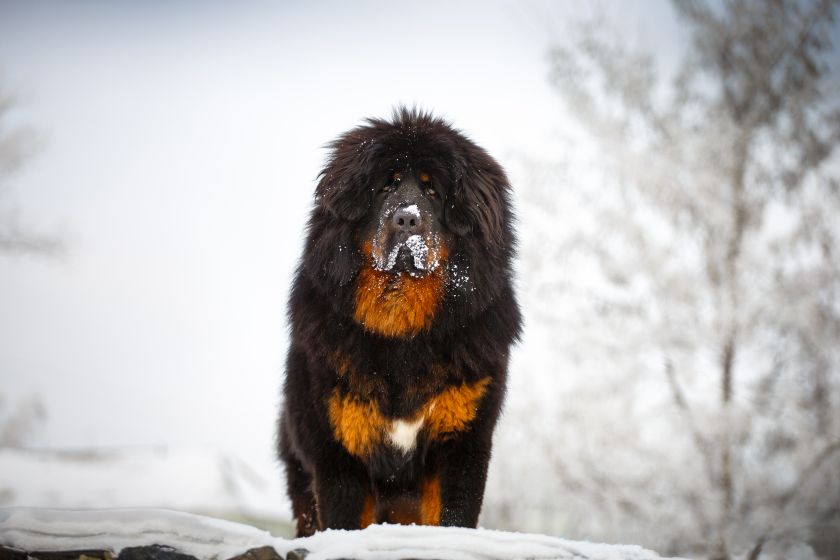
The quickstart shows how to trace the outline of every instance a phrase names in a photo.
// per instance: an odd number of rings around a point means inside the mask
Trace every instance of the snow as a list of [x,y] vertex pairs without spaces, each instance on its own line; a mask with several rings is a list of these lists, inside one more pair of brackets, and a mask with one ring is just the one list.
[[217,555],[221,558],[228,558],[251,548],[277,544],[278,540],[267,532],[245,525],[171,510],[149,509],[67,510],[30,508],[0,508],[0,543],[27,551],[50,550],[111,549],[117,554],[124,548],[157,544],[171,547],[199,558],[210,558]]
[[343,557],[384,560],[399,558],[471,560],[493,558],[497,559],[538,558],[609,560],[642,560],[660,558],[656,554],[636,546],[609,545],[570,541],[549,536],[478,529],[452,528],[421,526],[373,525],[362,531],[328,531],[309,538],[292,541],[314,552],[306,560],[315,560]]
[[429,252],[429,248],[425,241],[420,235],[415,234],[406,238],[406,240],[394,245],[389,254],[386,262],[381,264],[378,268],[385,271],[393,269],[400,251],[403,247],[407,247],[410,251],[412,256],[415,268],[419,270],[435,270],[440,262],[436,258],[431,262],[427,266],[426,262]]
[[330,530],[302,539],[281,539],[249,526],[185,513],[159,509],[68,510],[25,508],[0,508],[0,543],[28,551],[49,550],[110,549],[117,553],[124,548],[133,546],[164,545],[202,559],[229,558],[252,548],[272,545],[281,556],[300,547],[311,552],[307,560],[318,560],[330,558],[385,559],[403,558],[468,560],[481,559],[548,558],[584,560],[656,560],[659,556],[638,546],[609,545],[570,541],[554,537],[478,529],[388,525],[373,525],[361,531]]
[[421,270],[426,268],[425,263],[429,250],[423,238],[418,235],[412,235],[406,239],[405,244],[411,252],[414,260],[415,267]]
[[449,268],[448,279],[456,294],[465,289],[474,290],[470,283],[470,279],[469,266],[465,265],[460,266],[456,263],[452,263]]

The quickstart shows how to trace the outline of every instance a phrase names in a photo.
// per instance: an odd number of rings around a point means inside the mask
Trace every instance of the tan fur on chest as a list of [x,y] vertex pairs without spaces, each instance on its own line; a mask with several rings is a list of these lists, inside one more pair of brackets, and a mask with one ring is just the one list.
[[349,395],[342,395],[337,388],[328,401],[328,415],[336,439],[353,455],[363,458],[369,456],[378,446],[389,445],[406,452],[413,448],[419,433],[425,433],[430,440],[439,440],[458,432],[464,431],[475,417],[478,407],[490,381],[489,377],[474,383],[448,387],[427,401],[415,415],[407,418],[389,418],[383,415],[374,401],[365,401]]
[[[429,329],[434,319],[443,290],[443,276],[442,267],[423,277],[416,278],[404,273],[395,274],[377,270],[371,265],[362,269],[357,280],[354,319],[367,330],[389,337],[404,338],[411,337],[424,330]],[[434,259],[445,259],[447,254],[444,247],[437,247]],[[371,242],[366,242],[362,250],[371,261]]]

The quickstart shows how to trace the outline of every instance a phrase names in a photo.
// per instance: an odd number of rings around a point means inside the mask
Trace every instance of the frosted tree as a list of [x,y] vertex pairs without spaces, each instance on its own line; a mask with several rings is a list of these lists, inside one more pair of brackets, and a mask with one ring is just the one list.
[[8,179],[34,152],[38,144],[36,134],[28,127],[15,125],[12,116],[15,105],[15,97],[0,89],[0,253],[54,254],[62,250],[63,245],[56,237],[35,232],[20,223],[16,206],[10,201]]
[[594,25],[584,27],[579,40],[551,52],[552,80],[581,127],[580,142],[569,146],[589,159],[584,181],[580,161],[534,178],[525,203],[536,230],[523,236],[524,272],[537,313],[528,331],[548,330],[556,357],[547,364],[560,381],[550,409],[536,415],[547,458],[543,477],[557,482],[552,498],[564,521],[559,526],[578,536],[642,542],[666,552],[721,559],[807,556],[840,533],[840,219],[840,84],[831,61],[837,2],[728,1],[711,5],[693,1],[673,2],[692,39],[675,70],[666,73],[653,57],[629,49]]
[[0,448],[9,447],[18,448],[23,447],[32,440],[44,423],[46,416],[45,408],[40,398],[33,396],[22,400],[13,405],[7,401],[0,392]]

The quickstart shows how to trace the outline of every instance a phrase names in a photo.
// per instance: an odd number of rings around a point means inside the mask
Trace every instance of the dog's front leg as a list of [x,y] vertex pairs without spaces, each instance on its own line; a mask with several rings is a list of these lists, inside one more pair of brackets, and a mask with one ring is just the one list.
[[352,457],[345,453],[337,453],[332,456],[332,460],[320,462],[316,467],[314,486],[320,529],[361,529],[363,524],[363,512],[368,491],[356,460]]
[[483,399],[477,413],[468,430],[461,433],[455,438],[444,443],[441,448],[439,474],[440,501],[441,503],[439,524],[445,526],[476,527],[483,500],[489,461],[491,456],[492,436],[499,413],[503,391],[502,387],[491,385],[490,389]]

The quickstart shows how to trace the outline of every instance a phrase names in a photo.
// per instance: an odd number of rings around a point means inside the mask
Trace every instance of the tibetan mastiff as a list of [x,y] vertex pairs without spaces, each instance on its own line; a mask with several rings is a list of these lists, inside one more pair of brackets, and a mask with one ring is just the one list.
[[299,537],[328,528],[356,529],[383,522],[475,527],[482,503],[493,432],[505,393],[509,349],[520,332],[521,317],[514,291],[511,262],[515,243],[508,181],[502,168],[490,155],[442,119],[420,111],[401,108],[389,120],[370,119],[331,142],[329,158],[319,177],[304,250],[289,299],[290,337],[282,406],[278,426],[278,453],[285,466],[289,494]]

